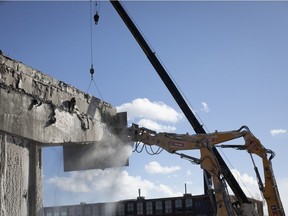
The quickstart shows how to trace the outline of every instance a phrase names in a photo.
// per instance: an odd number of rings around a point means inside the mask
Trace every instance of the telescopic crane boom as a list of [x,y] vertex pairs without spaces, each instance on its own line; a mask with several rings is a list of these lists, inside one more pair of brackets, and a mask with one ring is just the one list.
[[[111,3],[138,43],[141,48],[156,71],[162,80],[177,103],[196,133],[197,134],[207,134],[200,123],[195,116],[183,97],[170,77],[165,69],[160,62],[157,57],[148,44],[140,32],[119,1],[115,0],[110,0]],[[227,182],[240,203],[243,204],[248,204],[250,203],[247,197],[241,188],[233,175],[223,159],[216,148],[211,148],[220,165],[222,169],[224,177]],[[209,185],[204,184],[205,190],[205,194],[209,194]],[[203,176],[209,176],[209,173],[207,173]],[[209,182],[206,178],[205,182]]]
[[[198,136],[205,136],[206,132],[190,108],[163,66],[162,65],[155,54],[151,49],[140,32],[118,0],[109,0],[130,31],[144,52],[150,62],[164,83],[184,114]],[[249,143],[254,136],[250,136],[247,130],[245,134],[239,131],[236,131],[239,137],[243,136],[246,142],[245,149],[250,153],[256,154],[262,158],[265,172],[265,187],[261,182],[258,174],[257,176],[260,188],[268,204],[269,212],[269,216],[283,216],[285,215],[278,191],[271,164],[270,159],[267,160],[266,154],[270,152],[264,149],[259,141],[263,151],[257,152],[253,152],[251,148],[253,141],[249,144]],[[215,178],[215,174],[218,177],[221,173],[237,198],[241,209],[243,210],[242,215],[255,215],[251,210],[252,206],[248,199],[223,159],[217,150],[212,142],[211,144],[212,148],[206,147],[209,150],[200,150],[204,156],[207,153],[213,162],[209,165],[214,164],[218,164],[219,168],[215,165],[213,171],[208,169],[203,159],[201,166],[206,170],[206,176],[212,175],[213,181],[216,186],[221,186],[219,179]],[[226,205],[225,197],[221,197],[216,194],[216,200],[221,200],[221,198]],[[170,152],[176,152],[175,145],[171,150],[171,145],[168,149],[163,148]],[[235,135],[235,131],[222,134],[226,139],[228,134],[231,135],[231,133]],[[205,185],[205,194],[210,193],[208,192],[209,185]],[[229,215],[229,208],[227,205],[226,210]],[[220,209],[217,205],[217,210],[220,211]],[[209,182],[207,178],[205,182]],[[149,139],[144,141],[149,142]],[[216,136],[219,136],[218,132]]]

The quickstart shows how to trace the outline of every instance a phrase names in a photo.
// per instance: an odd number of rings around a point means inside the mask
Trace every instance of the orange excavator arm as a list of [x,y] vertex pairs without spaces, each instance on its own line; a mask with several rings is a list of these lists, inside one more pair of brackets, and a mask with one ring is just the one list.
[[[271,159],[274,157],[274,153],[270,150],[265,148],[257,138],[252,134],[247,126],[244,126],[237,130],[222,132],[217,132],[206,134],[198,134],[194,135],[169,133],[157,133],[145,128],[140,128],[136,125],[133,125],[130,129],[131,140],[141,142],[147,145],[155,145],[162,148],[171,153],[176,153],[177,151],[199,149],[201,158],[196,162],[200,164],[201,168],[209,172],[213,179],[216,202],[220,205],[217,205],[217,211],[222,213],[218,215],[228,215],[226,214],[231,215],[231,211],[228,196],[226,196],[227,192],[220,179],[221,173],[221,168],[211,148],[221,143],[242,137],[245,141],[245,145],[221,145],[221,147],[231,147],[243,150],[247,150],[253,160],[252,154],[258,155],[262,159],[265,181],[264,185],[262,181],[257,168],[254,162],[254,169],[256,173],[260,191],[261,191],[267,203],[269,216],[286,216],[282,205],[272,167]],[[255,215],[249,206],[248,209],[243,211],[251,212],[251,215]],[[222,210],[219,206],[225,206]],[[268,158],[269,154],[272,155]]]
[[[215,196],[217,212],[217,215],[226,216],[224,215],[230,216],[235,215],[226,186],[224,179],[221,172],[221,167],[218,162],[212,150],[212,147],[217,144],[230,140],[235,139],[242,136],[238,131],[226,132],[222,133],[217,132],[209,134],[202,134],[192,135],[186,134],[164,133],[157,133],[153,131],[146,128],[139,128],[138,125],[133,125],[130,129],[130,137],[131,141],[141,142],[147,145],[154,145],[160,147],[164,149],[170,153],[177,153],[177,151],[188,150],[194,150],[196,149],[200,151],[201,158],[195,161],[200,165],[202,169],[207,171],[212,177],[213,184],[214,188],[213,192]],[[243,215],[257,215],[255,209],[250,205],[246,205],[241,207],[240,211],[247,213]]]

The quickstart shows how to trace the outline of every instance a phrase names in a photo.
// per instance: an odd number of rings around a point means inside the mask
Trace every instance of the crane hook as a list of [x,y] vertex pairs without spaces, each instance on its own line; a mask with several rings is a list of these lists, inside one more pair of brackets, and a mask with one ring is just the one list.
[[92,81],[93,79],[94,71],[93,64],[92,64],[90,69],[91,79]]
[[94,16],[94,20],[96,26],[97,25],[99,20],[99,17],[98,10]]

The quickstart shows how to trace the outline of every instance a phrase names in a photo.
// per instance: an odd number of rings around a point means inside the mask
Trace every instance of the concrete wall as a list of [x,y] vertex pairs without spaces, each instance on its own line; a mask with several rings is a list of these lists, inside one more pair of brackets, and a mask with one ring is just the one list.
[[0,132],[0,161],[1,165],[0,176],[0,197],[1,199],[0,204],[1,216],[12,215],[18,216],[27,215],[43,215],[42,204],[42,193],[41,168],[42,170],[41,161],[41,147],[38,146],[30,141],[24,140],[14,136]]
[[[0,55],[0,97],[1,101],[0,118],[0,130],[1,130],[43,143],[68,142],[73,142],[87,140],[99,140],[104,124],[112,122],[117,110],[109,104],[82,92],[79,90],[61,81],[56,80],[49,76],[21,63]],[[76,104],[74,108],[70,107],[72,98],[75,98]]]
[[1,216],[34,216],[42,215],[42,180],[41,151],[42,146],[62,145],[64,143],[90,141],[96,141],[101,139],[107,128],[106,125],[111,125],[115,121],[116,109],[109,104],[91,96],[61,81],[56,80],[51,77],[17,61],[0,54],[0,182],[1,186],[0,195],[0,204]]

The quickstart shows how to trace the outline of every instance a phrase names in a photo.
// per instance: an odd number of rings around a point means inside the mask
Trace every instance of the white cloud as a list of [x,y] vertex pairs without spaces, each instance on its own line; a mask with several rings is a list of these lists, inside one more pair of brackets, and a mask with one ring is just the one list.
[[188,172],[187,173],[186,172],[187,176],[191,177],[193,174],[193,173],[190,169],[186,171]]
[[179,166],[169,166],[171,167],[165,166],[161,166],[158,162],[154,161],[152,162],[151,162],[146,165],[145,164],[145,169],[148,173],[155,174],[166,174],[178,171],[181,169]]
[[281,179],[277,180],[278,188],[284,209],[287,215],[288,209],[288,201],[287,203],[288,197],[288,178],[279,178]]
[[[243,190],[247,197],[252,197],[252,198],[264,201],[263,204],[264,211],[264,215],[268,215],[268,212],[266,203],[260,192],[256,178],[250,176],[246,173],[242,174],[237,170],[236,169],[232,169],[231,171],[235,177],[238,182],[240,186]],[[284,201],[288,200],[288,178],[278,178],[277,181],[278,188],[282,202],[285,212],[288,212],[288,203]],[[231,194],[231,190],[229,187],[229,191]]]
[[[245,194],[248,198],[252,198],[258,200],[263,201],[263,205],[264,215],[268,215],[267,206],[265,201],[260,191],[256,178],[253,177],[246,173],[242,174],[237,170],[236,169],[232,169],[231,171],[234,176]],[[229,188],[229,193],[232,193],[232,191],[230,187]]]
[[200,103],[202,104],[201,112],[202,111],[207,113],[208,112],[209,112],[210,109],[209,108],[207,103],[205,102]]
[[162,184],[160,184],[159,187],[159,189],[157,190],[161,191],[167,195],[167,197],[179,196],[182,195],[182,194],[178,192],[179,193],[175,193],[172,188],[166,185]]
[[285,129],[272,129],[270,132],[273,137],[274,137],[287,133],[287,130]]
[[151,102],[149,99],[145,98],[139,98],[134,100],[130,103],[126,103],[121,105],[117,107],[116,108],[118,112],[127,112],[128,116],[128,120],[134,120],[135,118],[146,119],[150,119],[154,121],[162,121],[166,122],[175,123],[179,121],[183,117],[182,114],[176,111],[172,108],[162,102]]
[[104,200],[107,199],[111,200],[112,199],[117,200],[135,198],[138,194],[138,190],[140,187],[142,196],[155,197],[178,196],[182,194],[175,191],[170,186],[159,183],[155,183],[145,179],[139,176],[131,176],[127,171],[119,169],[107,169],[105,170],[96,170],[82,171],[72,172],[68,173],[68,177],[54,177],[47,180],[48,183],[55,185],[59,189],[63,191],[70,192],[74,193],[81,192],[81,194],[85,193],[87,197],[91,194],[102,194],[101,196]]
[[60,188],[64,191],[79,192],[88,192],[89,190],[89,189],[85,183],[86,182],[81,181],[78,181],[77,179],[66,177],[53,177],[49,179],[48,178],[48,183],[53,184]]
[[262,197],[260,193],[257,181],[254,177],[250,176],[246,173],[242,174],[237,170],[235,169],[231,169],[231,171],[234,176],[238,182],[243,191],[247,196],[255,199],[262,200]]
[[145,127],[158,132],[174,132],[176,129],[177,128],[172,126],[160,124],[156,122],[149,119],[142,119],[137,122],[137,124],[141,127]]

